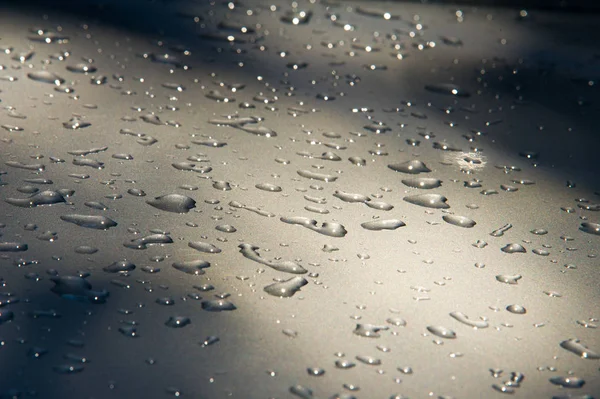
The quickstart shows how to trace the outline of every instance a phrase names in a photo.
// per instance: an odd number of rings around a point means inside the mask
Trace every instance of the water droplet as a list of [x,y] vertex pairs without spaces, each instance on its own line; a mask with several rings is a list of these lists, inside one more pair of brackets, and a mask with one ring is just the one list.
[[335,366],[340,369],[348,369],[352,368],[356,366],[356,363],[353,362],[348,360],[336,360],[335,362]]
[[353,330],[354,334],[365,337],[374,338],[379,338],[380,336],[379,331],[386,330],[390,329],[386,326],[380,326],[369,324],[357,324],[354,331]]
[[389,168],[397,172],[407,173],[410,174],[414,174],[427,173],[432,171],[421,161],[417,160],[412,160],[401,163],[388,165],[388,169]]
[[442,326],[428,326],[427,329],[428,331],[437,336],[443,338],[451,339],[455,339],[457,334],[453,331],[449,329]]
[[171,316],[165,323],[165,325],[172,328],[181,328],[186,326],[190,324],[191,323],[191,319],[187,317],[181,316]]
[[491,232],[490,235],[494,237],[498,237],[503,236],[505,232],[509,230],[513,227],[512,224],[509,223]]
[[14,313],[13,311],[4,309],[5,310],[0,310],[0,325],[1,325],[14,319]]
[[286,280],[268,285],[263,290],[270,295],[271,295],[283,298],[288,298],[292,296],[297,292],[301,290],[299,289],[309,283],[304,277],[296,276]]
[[132,271],[136,268],[135,264],[129,261],[125,260],[120,260],[122,261],[117,261],[103,268],[104,271],[110,273],[122,273]]
[[98,252],[98,248],[94,248],[96,247],[81,245],[83,246],[80,246],[76,247],[74,251],[79,254],[85,254],[90,255],[95,253]]
[[522,277],[523,276],[516,274],[518,275],[498,275],[495,277],[497,281],[508,284],[515,285],[513,284],[518,284],[518,279],[519,281]]
[[338,177],[336,176],[315,172],[308,170],[300,170],[296,172],[302,177],[310,179],[328,182],[334,182],[336,181]]
[[406,224],[400,220],[396,219],[389,219],[385,220],[375,220],[367,222],[362,223],[361,226],[366,229],[374,231],[389,230],[394,230],[400,227],[406,226]]
[[596,235],[600,235],[600,224],[596,223],[586,222],[584,222],[580,224],[579,230],[586,233]]
[[549,232],[546,229],[538,228],[531,230],[531,233],[537,235],[545,235]]
[[162,196],[156,197],[152,200],[145,201],[150,205],[158,209],[169,212],[178,213],[187,213],[191,209],[195,208],[196,201],[189,197],[183,195],[177,194],[168,194]]
[[304,386],[300,385],[295,385],[291,387],[290,387],[289,391],[294,395],[299,397],[302,399],[313,399],[313,391],[310,389]]
[[439,209],[447,209],[451,207],[446,203],[447,198],[439,194],[418,194],[420,195],[415,195],[404,197],[403,200],[412,204],[430,208]]
[[325,370],[321,368],[317,367],[308,367],[307,370],[308,374],[312,376],[322,376],[325,374]]
[[348,233],[344,226],[338,223],[332,222],[325,222],[318,226],[318,222],[316,220],[304,217],[295,216],[293,217],[281,217],[280,220],[285,223],[290,224],[295,224],[300,225],[311,230],[327,236],[342,238]]
[[111,219],[104,216],[90,215],[70,214],[59,217],[64,221],[78,225],[78,226],[95,229],[104,230],[117,226],[117,222]]
[[475,221],[467,217],[455,215],[445,215],[441,218],[448,223],[459,227],[470,228],[474,227],[477,223]]
[[69,65],[65,68],[70,72],[77,73],[93,73],[97,71],[97,67],[94,67],[96,66],[85,63],[77,63],[79,64]]
[[569,339],[561,342],[560,345],[561,347],[585,359],[590,359],[594,360],[596,359],[600,359],[600,353],[593,351],[583,344],[580,340],[576,339]]
[[585,381],[581,378],[573,376],[567,376],[565,377],[561,376],[557,376],[549,379],[552,384],[560,386],[564,388],[580,388],[585,385]]
[[526,313],[526,309],[523,306],[519,305],[510,305],[506,307],[506,310],[512,313],[517,314],[524,314]]
[[452,95],[453,96],[467,98],[465,97],[470,97],[470,93],[456,85],[451,83],[442,83],[438,84],[425,85],[425,90],[438,94]]
[[375,366],[376,365],[381,365],[382,363],[381,359],[370,356],[363,355],[359,355],[355,357],[357,358],[356,359],[362,363]]
[[35,81],[52,84],[58,86],[64,83],[65,79],[54,73],[47,71],[43,70],[41,71],[33,71],[27,74],[29,78]]
[[226,224],[222,224],[224,225],[218,225],[214,228],[217,230],[221,232],[229,233],[233,233],[237,231],[237,230],[234,226]]
[[518,253],[525,253],[527,252],[525,248],[521,245],[516,243],[510,243],[501,248],[501,251],[511,254]]
[[308,271],[295,261],[269,260],[262,258],[258,252],[259,247],[249,244],[243,243],[238,246],[240,249],[240,253],[245,257],[254,261],[272,268],[278,271],[295,274],[303,274]]
[[431,189],[439,187],[442,185],[442,181],[438,179],[434,178],[418,178],[414,178],[404,179],[403,178],[402,183],[409,187],[421,189]]
[[207,253],[211,253],[215,254],[221,252],[221,249],[212,244],[204,242],[198,241],[193,241],[188,243],[188,246],[201,252]]
[[53,369],[56,373],[61,374],[74,374],[82,372],[85,368],[81,365],[77,365],[65,364],[64,365],[54,366]]
[[485,321],[481,320],[472,320],[468,318],[468,316],[461,312],[452,312],[451,311],[450,316],[456,320],[466,325],[476,328],[480,329],[482,328],[486,328],[490,325]]
[[213,312],[230,311],[237,309],[234,304],[224,299],[215,299],[211,300],[203,301],[201,305],[204,310]]
[[91,126],[91,123],[83,121],[83,120],[78,117],[74,117],[70,119],[69,120],[69,121],[63,123],[63,127],[67,129],[75,130],[85,128]]
[[194,275],[202,275],[206,273],[203,269],[210,267],[210,263],[202,260],[194,260],[190,261],[175,262],[172,265],[173,268],[187,274]]

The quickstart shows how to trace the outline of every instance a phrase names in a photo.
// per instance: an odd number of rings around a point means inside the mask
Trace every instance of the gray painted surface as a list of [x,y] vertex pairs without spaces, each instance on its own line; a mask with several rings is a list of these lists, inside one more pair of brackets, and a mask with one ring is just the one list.
[[[503,398],[492,386],[510,385],[511,373],[522,373],[525,379],[512,386],[515,397],[546,398],[599,393],[598,359],[584,359],[559,345],[575,338],[598,354],[599,236],[579,230],[582,223],[598,223],[599,184],[598,95],[598,36],[594,17],[536,13],[518,19],[518,10],[464,9],[460,19],[453,7],[368,2],[369,10],[356,11],[361,4],[298,4],[298,10],[314,12],[308,24],[292,25],[280,20],[292,6],[250,2],[228,11],[227,4],[114,2],[99,9],[92,5],[56,8],[4,6],[0,10],[0,103],[2,230],[0,315],[9,320],[0,324],[0,392],[8,397],[83,398],[183,397],[204,398],[297,398],[289,389],[297,385],[312,389],[314,397],[410,398]],[[78,225],[68,215],[101,215],[118,223],[105,231]],[[14,205],[34,194],[32,189],[61,191],[40,196],[49,201],[64,198],[65,202],[31,208]],[[39,28],[60,31],[68,40],[46,44],[31,40]],[[69,282],[64,276],[84,276],[94,290],[52,288]],[[582,388],[561,388],[549,379],[570,376],[586,380]],[[259,122],[219,126],[209,121],[233,117],[257,117]],[[60,87],[39,81],[45,69],[66,80]],[[405,197],[436,193],[438,208],[423,207],[423,197],[407,201]],[[232,302],[236,310],[207,312],[214,299]],[[421,174],[397,172],[416,159],[427,165]],[[265,287],[290,279],[280,299]],[[180,64],[151,62],[152,55],[178,57]],[[219,102],[206,96],[214,89],[237,101]],[[143,249],[130,249],[150,234],[158,242]],[[230,35],[246,43],[217,42],[212,33]],[[97,72],[72,73],[81,62],[93,65]],[[356,29],[347,31],[330,20],[333,14]],[[387,20],[370,15],[382,10],[402,18]],[[45,166],[43,172],[19,168],[16,163]],[[253,27],[255,34],[234,33],[234,27]],[[367,365],[356,357],[380,359],[381,364]],[[92,125],[72,130],[72,118]],[[356,363],[349,369],[336,368],[336,361]],[[310,375],[306,368],[323,368],[323,376]],[[220,341],[203,347],[208,336],[217,336]],[[99,249],[95,254],[83,253],[82,245]],[[328,175],[327,181],[307,178],[311,176]],[[298,71],[286,66],[306,62]],[[304,226],[301,217],[317,220]],[[54,54],[68,52],[62,62]],[[223,142],[222,147],[201,144]]]

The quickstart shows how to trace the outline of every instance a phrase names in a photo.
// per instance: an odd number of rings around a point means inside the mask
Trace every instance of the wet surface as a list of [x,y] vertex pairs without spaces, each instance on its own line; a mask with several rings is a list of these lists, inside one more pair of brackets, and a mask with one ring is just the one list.
[[135,2],[80,3],[59,7],[0,5],[0,209],[0,397],[58,398],[192,397],[197,398],[444,398],[517,397],[582,398],[600,393],[599,359],[600,141],[597,135],[599,51],[596,15],[570,14],[568,18],[550,12],[403,3],[303,2],[273,5],[265,2],[163,3]]

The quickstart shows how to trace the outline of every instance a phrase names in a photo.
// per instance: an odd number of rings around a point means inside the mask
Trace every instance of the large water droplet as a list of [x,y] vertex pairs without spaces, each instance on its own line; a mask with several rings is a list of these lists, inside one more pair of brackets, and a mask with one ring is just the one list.
[[187,274],[194,275],[202,275],[206,273],[203,269],[210,267],[210,263],[206,261],[200,260],[194,260],[190,261],[175,262],[172,265],[173,268]]
[[510,243],[501,248],[502,251],[506,253],[512,254],[517,253],[525,253],[527,252],[525,248],[521,245],[517,243]]
[[104,230],[117,226],[117,222],[111,219],[104,216],[92,215],[69,214],[59,217],[64,221],[75,224],[79,226],[88,228]]
[[308,281],[302,277],[296,276],[284,281],[271,284],[265,287],[264,291],[271,295],[285,298],[293,296],[297,292],[299,291],[301,287],[308,284]]
[[437,336],[443,338],[452,339],[456,338],[456,334],[454,331],[442,326],[428,326],[427,329],[428,331]]
[[434,178],[427,178],[423,177],[419,178],[414,178],[404,179],[403,178],[402,183],[409,187],[421,189],[431,189],[436,188],[441,186],[441,180]]
[[482,328],[486,328],[490,325],[485,321],[481,320],[472,320],[468,318],[468,316],[461,312],[452,312],[451,311],[450,316],[456,320],[464,324],[472,327],[481,329]]
[[593,351],[583,344],[580,340],[576,339],[569,339],[561,342],[560,345],[561,347],[585,359],[600,359],[600,353]]
[[466,228],[471,228],[475,226],[476,222],[468,217],[455,215],[445,215],[441,217],[444,221],[455,226]]
[[47,71],[43,70],[41,71],[33,71],[27,74],[29,78],[35,81],[52,84],[58,86],[64,83],[65,79],[62,78],[58,75],[54,73]]
[[447,198],[439,194],[418,194],[420,195],[415,195],[404,197],[404,201],[417,205],[430,208],[439,209],[447,209],[451,207],[446,203]]
[[196,201],[191,198],[190,197],[178,194],[168,194],[162,196],[156,197],[152,200],[145,201],[150,205],[158,209],[165,211],[176,213],[187,213],[191,209],[195,208]]
[[376,220],[365,222],[360,225],[367,230],[379,231],[384,230],[394,230],[400,227],[407,226],[403,221],[396,219],[388,219],[386,220]]
[[585,380],[581,378],[573,376],[567,376],[565,377],[561,376],[557,376],[549,379],[550,382],[555,385],[558,385],[564,388],[580,388],[585,384]]
[[412,160],[401,163],[387,165],[389,166],[387,167],[397,172],[412,174],[416,174],[432,172],[422,161],[418,160]]
[[290,224],[295,224],[300,225],[318,233],[329,236],[334,237],[343,237],[348,233],[344,226],[338,223],[332,222],[325,222],[318,226],[318,222],[316,220],[304,217],[295,216],[293,217],[281,217],[280,220],[285,223]]
[[254,261],[262,264],[272,268],[278,271],[295,274],[303,274],[308,271],[295,261],[269,260],[262,258],[258,252],[259,247],[249,244],[243,243],[238,246],[243,256]]

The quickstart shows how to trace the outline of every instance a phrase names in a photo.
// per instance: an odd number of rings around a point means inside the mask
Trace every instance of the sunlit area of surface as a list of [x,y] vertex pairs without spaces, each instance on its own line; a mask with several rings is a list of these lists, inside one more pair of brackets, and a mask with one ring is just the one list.
[[592,398],[600,393],[600,274],[600,151],[597,129],[599,60],[597,14],[501,7],[393,2],[342,2],[325,0],[289,2],[158,2],[0,3],[0,398],[84,398],[505,398]]

